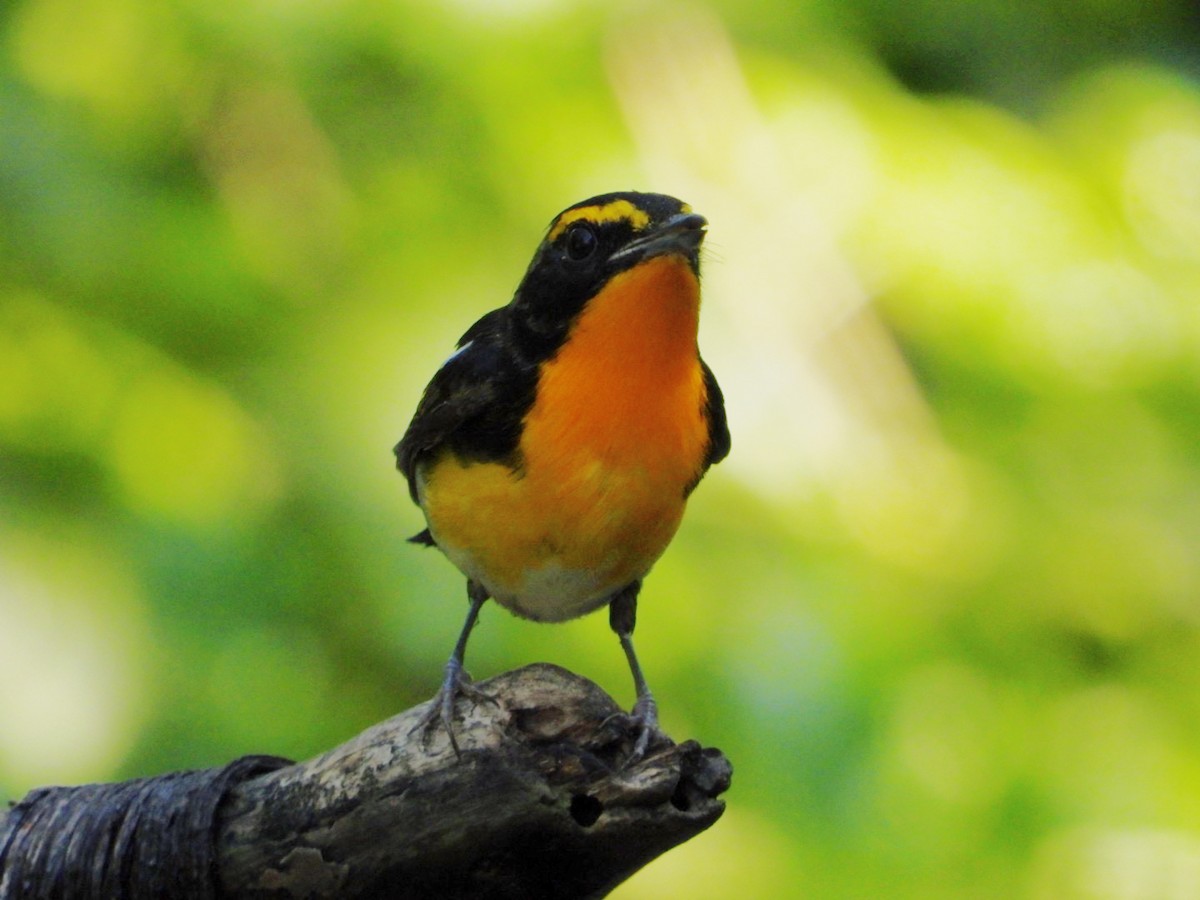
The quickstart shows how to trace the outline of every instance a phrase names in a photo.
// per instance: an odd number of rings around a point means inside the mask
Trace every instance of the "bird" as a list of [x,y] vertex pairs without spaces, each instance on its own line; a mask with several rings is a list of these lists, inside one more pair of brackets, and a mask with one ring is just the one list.
[[457,755],[452,715],[458,695],[483,696],[464,671],[465,645],[489,597],[518,616],[541,622],[564,622],[608,605],[610,622],[628,661],[637,698],[630,716],[639,730],[631,758],[641,758],[658,728],[658,705],[648,686],[632,642],[641,583],[675,535],[689,497],[710,466],[726,458],[732,446],[722,391],[699,351],[700,250],[709,223],[689,205],[665,194],[625,191],[598,195],[569,206],[552,220],[510,302],[481,316],[464,334],[428,384],[394,453],[411,497],[423,513],[427,527],[408,541],[439,549],[467,579],[468,614],[445,670],[441,687],[418,724],[428,727],[440,720]]

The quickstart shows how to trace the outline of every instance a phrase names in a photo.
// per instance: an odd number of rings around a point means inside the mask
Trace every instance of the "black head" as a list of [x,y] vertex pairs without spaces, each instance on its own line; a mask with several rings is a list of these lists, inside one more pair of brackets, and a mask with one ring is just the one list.
[[586,302],[598,293],[614,275],[653,257],[674,254],[684,258],[698,277],[699,271],[699,248],[705,236],[706,220],[681,201],[667,195],[632,192],[615,192],[594,197],[567,208],[553,220],[512,301],[513,323],[519,338],[533,356],[542,356],[556,346]]

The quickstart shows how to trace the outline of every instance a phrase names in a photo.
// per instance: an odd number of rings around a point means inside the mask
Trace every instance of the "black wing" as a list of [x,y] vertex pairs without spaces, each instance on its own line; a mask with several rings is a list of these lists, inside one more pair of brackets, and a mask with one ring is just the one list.
[[705,415],[708,423],[709,433],[709,446],[704,465],[705,469],[712,465],[720,462],[729,454],[731,447],[731,436],[729,431],[722,392],[712,371],[701,358],[701,363],[706,391]]
[[403,437],[394,449],[398,468],[407,480],[411,497],[417,502],[417,469],[421,460],[445,447],[451,448],[463,458],[483,461],[511,459],[519,440],[520,423],[529,403],[518,409],[523,399],[525,379],[508,337],[508,308],[499,308],[482,317],[459,340],[456,351],[441,367],[430,382]]

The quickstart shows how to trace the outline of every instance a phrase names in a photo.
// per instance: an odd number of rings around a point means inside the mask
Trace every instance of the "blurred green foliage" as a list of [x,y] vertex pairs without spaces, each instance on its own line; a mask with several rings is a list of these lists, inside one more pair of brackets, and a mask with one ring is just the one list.
[[[670,732],[722,747],[737,765],[728,815],[713,831],[658,861],[617,892],[621,897],[1184,898],[1200,896],[1200,95],[1200,16],[1183,0],[727,2],[647,12],[635,4],[525,2],[22,0],[0,7],[0,792],[221,763],[241,752],[311,755],[432,694],[464,611],[463,581],[440,556],[402,543],[423,525],[389,456],[427,379],[469,322],[507,299],[551,215],[591,193],[632,187],[678,194],[711,219],[702,346],[726,389],[735,453],[697,491],[682,531],[644,590],[638,644]],[[620,653],[601,616],[548,628],[487,609],[467,659],[477,677],[547,658],[633,699]]]

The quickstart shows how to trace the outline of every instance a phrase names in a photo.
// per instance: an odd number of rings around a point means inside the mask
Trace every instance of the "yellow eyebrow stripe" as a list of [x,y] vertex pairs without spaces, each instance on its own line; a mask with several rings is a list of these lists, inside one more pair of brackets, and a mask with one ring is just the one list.
[[650,215],[627,200],[622,199],[596,206],[587,206],[569,210],[561,215],[552,226],[546,238],[551,242],[557,239],[571,223],[582,220],[598,224],[606,222],[628,221],[636,232],[643,229],[650,223]]

